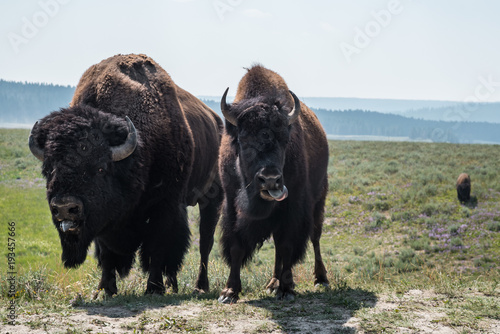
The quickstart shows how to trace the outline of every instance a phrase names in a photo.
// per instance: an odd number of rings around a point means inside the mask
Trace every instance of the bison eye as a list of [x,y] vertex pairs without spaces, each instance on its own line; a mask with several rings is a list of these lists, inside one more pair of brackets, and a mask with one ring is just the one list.
[[98,172],[102,174],[106,171],[102,168],[99,168],[98,171]]

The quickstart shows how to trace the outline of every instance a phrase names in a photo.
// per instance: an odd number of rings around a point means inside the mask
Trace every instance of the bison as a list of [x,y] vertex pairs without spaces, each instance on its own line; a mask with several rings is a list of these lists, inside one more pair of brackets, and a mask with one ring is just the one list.
[[186,206],[200,205],[200,244],[201,262],[196,288],[203,291],[208,290],[207,265],[215,228],[219,218],[222,195],[218,187],[218,152],[223,126],[222,120],[201,101],[175,84],[167,73],[152,59],[144,55],[116,55],[90,67],[81,78],[69,107],[49,114],[34,125],[29,138],[30,151],[43,162],[42,173],[46,179],[47,197],[54,224],[59,234],[62,248],[62,261],[66,267],[76,267],[85,261],[91,242],[95,242],[95,255],[102,270],[102,277],[98,287],[110,295],[117,294],[116,273],[123,277],[129,273],[138,250],[142,269],[149,274],[146,293],[165,293],[164,274],[167,286],[177,291],[177,275],[190,242],[190,234],[187,218]]
[[461,203],[465,203],[470,201],[471,181],[469,175],[465,173],[461,173],[458,178],[456,183],[457,195],[458,198]]
[[295,294],[292,267],[304,257],[308,240],[312,241],[315,257],[315,284],[328,285],[327,273],[320,252],[320,239],[322,231],[325,198],[327,193],[327,167],[329,159],[329,151],[326,136],[315,114],[289,90],[283,78],[276,73],[257,64],[249,69],[239,84],[234,102],[230,104],[226,103],[227,89],[220,100],[226,126],[222,138],[219,159],[219,171],[224,192],[223,210],[221,224],[222,231],[221,242],[223,257],[230,267],[229,279],[219,298],[219,303],[236,303],[242,290],[240,274],[240,268],[249,261],[256,250],[264,241],[272,236],[275,247],[275,263],[273,275],[266,288],[275,292],[278,299],[292,300]]

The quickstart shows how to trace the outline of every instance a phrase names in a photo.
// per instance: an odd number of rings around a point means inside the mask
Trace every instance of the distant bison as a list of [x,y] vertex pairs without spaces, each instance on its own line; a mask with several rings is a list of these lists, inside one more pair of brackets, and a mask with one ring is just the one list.
[[456,183],[457,195],[458,198],[461,203],[469,202],[470,200],[471,184],[471,180],[468,174],[464,173],[463,173],[459,175],[459,176]]
[[222,121],[214,112],[192,95],[176,85],[162,68],[146,55],[117,55],[89,68],[82,76],[69,108],[54,112],[45,117],[33,127],[29,140],[31,152],[43,162],[42,172],[47,181],[47,198],[52,215],[52,220],[58,231],[62,247],[62,260],[66,267],[76,267],[84,262],[91,242],[95,242],[97,260],[103,272],[99,287],[109,295],[117,294],[116,273],[123,277],[129,273],[138,249],[143,270],[149,272],[146,293],[165,293],[163,274],[167,277],[166,283],[177,291],[177,274],[189,245],[190,235],[185,206],[200,203],[201,261],[196,289],[208,290],[207,261],[213,244],[213,235],[223,195],[210,189],[218,180],[217,163]]
[[276,251],[274,273],[266,288],[277,292],[278,299],[292,299],[295,294],[292,267],[304,257],[308,239],[312,239],[315,255],[315,284],[328,284],[327,273],[321,257],[319,243],[322,230],[325,198],[327,193],[327,170],[329,151],[325,134],[315,114],[289,90],[284,80],[276,73],[259,65],[249,69],[239,84],[235,100],[230,106],[226,102],[227,89],[221,100],[221,108],[226,120],[226,127],[222,141],[219,160],[219,171],[225,195],[223,209],[221,240],[224,258],[230,266],[230,273],[227,283],[218,300],[223,303],[230,303],[238,300],[241,289],[240,268],[250,260],[257,247],[272,235]]

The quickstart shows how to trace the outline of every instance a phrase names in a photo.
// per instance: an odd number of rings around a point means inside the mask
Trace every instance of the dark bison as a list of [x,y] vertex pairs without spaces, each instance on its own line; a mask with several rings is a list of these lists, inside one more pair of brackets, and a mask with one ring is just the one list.
[[471,180],[469,176],[469,175],[465,173],[461,173],[458,178],[456,183],[457,195],[458,198],[461,203],[470,202]]
[[200,241],[201,263],[196,289],[208,290],[207,263],[213,243],[213,233],[220,214],[219,209],[223,196],[217,192],[218,173],[217,168],[218,150],[223,125],[221,119],[208,107],[192,95],[175,84],[169,76],[156,62],[144,55],[116,55],[90,67],[81,78],[69,108],[53,112],[34,125],[28,142],[32,153],[43,162],[42,172],[47,181],[47,197],[54,224],[58,230],[62,248],[62,260],[66,267],[76,267],[84,262],[91,242],[95,242],[96,256],[103,273],[99,287],[109,295],[117,294],[116,273],[123,277],[129,273],[138,249],[143,270],[149,272],[146,293],[165,293],[164,274],[168,286],[177,291],[177,274],[190,243],[190,233],[187,221],[186,205],[200,204]]
[[219,168],[224,194],[221,243],[224,258],[230,266],[230,274],[226,285],[219,298],[219,302],[228,303],[237,301],[241,289],[240,268],[248,262],[259,245],[272,236],[275,244],[275,264],[273,276],[266,288],[277,293],[278,299],[292,299],[295,294],[292,267],[304,257],[308,239],[312,241],[315,254],[315,283],[328,285],[327,273],[321,257],[319,241],[322,231],[324,205],[327,189],[328,146],[325,134],[315,114],[290,91],[282,77],[258,64],[250,68],[239,84],[234,102],[230,106],[226,102],[227,89],[221,100],[221,108],[226,120],[226,128],[222,138],[219,160]]

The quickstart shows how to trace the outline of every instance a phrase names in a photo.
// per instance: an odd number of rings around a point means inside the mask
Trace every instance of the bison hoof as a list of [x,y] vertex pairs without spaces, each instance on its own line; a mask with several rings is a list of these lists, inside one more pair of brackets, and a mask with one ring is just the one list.
[[209,284],[208,279],[198,279],[195,286],[196,288],[194,289],[201,291],[204,293],[209,291]]
[[163,289],[164,290],[158,289],[146,289],[145,293],[143,294],[148,295],[163,295],[165,294],[165,290]]
[[268,294],[272,294],[276,293],[279,288],[279,280],[275,278],[272,278],[269,283],[266,287],[267,291]]
[[291,291],[287,291],[285,292],[278,290],[277,294],[276,299],[282,301],[290,302],[295,300],[295,292]]
[[104,298],[111,298],[112,296],[117,294],[117,289],[111,290],[113,289],[99,288],[93,293],[92,299],[93,297],[93,300],[96,300],[99,296],[102,290],[103,291],[104,289],[105,293]]
[[231,304],[236,303],[238,299],[233,297],[221,296],[218,298],[218,302],[222,304]]
[[330,287],[328,283],[323,282],[321,283],[317,283],[315,284],[315,288],[320,289],[320,288],[329,289],[329,287]]
[[204,289],[196,288],[193,290],[193,294],[197,295],[201,295],[205,294],[205,290]]
[[170,289],[174,293],[178,293],[178,285],[176,276],[167,276],[165,283],[166,287]]
[[161,284],[148,282],[147,287],[145,293],[145,295],[152,294],[160,295],[164,295],[166,291],[165,287]]
[[238,295],[238,293],[234,292],[233,289],[224,289],[221,294],[219,298],[218,297],[218,302],[224,304],[232,304],[237,302],[239,298]]

